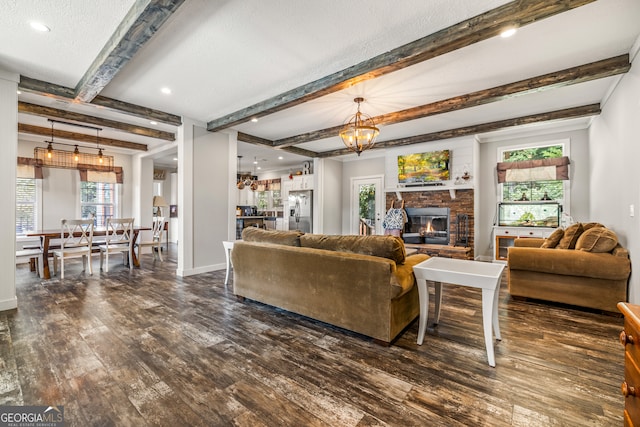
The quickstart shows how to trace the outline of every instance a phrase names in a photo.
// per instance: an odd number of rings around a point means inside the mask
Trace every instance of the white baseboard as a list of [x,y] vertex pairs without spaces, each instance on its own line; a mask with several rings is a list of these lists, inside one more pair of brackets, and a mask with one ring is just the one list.
[[0,311],[12,310],[17,308],[17,299],[18,298],[14,297],[13,298],[6,300],[0,301]]
[[178,269],[176,270],[176,274],[181,277],[185,277],[193,275],[201,274],[213,271],[222,270],[226,270],[226,263],[217,264],[199,267],[191,269],[182,269],[184,270]]

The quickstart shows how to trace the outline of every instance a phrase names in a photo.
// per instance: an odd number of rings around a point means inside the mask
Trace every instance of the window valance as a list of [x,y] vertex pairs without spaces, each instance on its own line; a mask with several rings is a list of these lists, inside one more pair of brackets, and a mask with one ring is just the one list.
[[107,166],[102,170],[97,166],[91,166],[88,168],[82,168],[83,164],[78,166],[81,182],[93,182],[114,183],[123,184],[123,172],[122,167],[114,167],[112,172]]
[[256,191],[260,192],[263,191],[279,191],[281,188],[281,181],[280,177],[275,179],[271,179],[261,180],[256,181],[258,187]]
[[38,164],[37,160],[32,158],[17,157],[17,178],[28,178],[43,179],[43,175],[42,166]]
[[498,183],[511,182],[547,181],[550,180],[569,180],[568,166],[571,162],[567,156],[562,156],[564,157],[535,160],[508,162],[498,162],[497,167]]

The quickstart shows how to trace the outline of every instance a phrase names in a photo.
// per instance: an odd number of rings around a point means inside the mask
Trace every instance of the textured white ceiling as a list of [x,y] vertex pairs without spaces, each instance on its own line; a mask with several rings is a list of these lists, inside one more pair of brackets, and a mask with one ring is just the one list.
[[[190,0],[185,2],[152,38],[115,77],[100,95],[191,118],[205,123],[353,65],[506,3],[502,0],[404,0],[398,3],[385,0],[316,1],[298,0],[254,0],[232,1]],[[640,0],[601,0],[521,28],[512,39],[493,38],[384,76],[264,117],[257,123],[246,122],[233,128],[266,139],[277,139],[337,125],[355,111],[354,96],[364,96],[363,111],[374,116],[447,98],[630,52],[640,33]],[[74,88],[132,5],[134,0],[68,0],[62,1],[0,0],[0,68],[63,86]],[[618,79],[610,78],[552,91],[524,96],[510,100],[381,128],[381,140],[432,132],[602,101]],[[20,100],[151,127],[147,121],[93,107],[22,94]],[[136,137],[105,129],[101,136],[146,143],[153,151],[169,143],[142,137]],[[320,151],[342,147],[338,137],[307,143],[301,147]],[[29,28],[29,21],[36,19],[51,27],[50,33],[37,33]],[[20,114],[20,121],[46,126],[46,119]],[[280,155],[297,162],[300,157],[279,151],[266,150],[274,158]],[[253,146],[241,144],[239,151],[251,159]],[[161,94],[160,87],[171,87],[172,95]],[[176,131],[171,126],[155,125],[162,130]]]

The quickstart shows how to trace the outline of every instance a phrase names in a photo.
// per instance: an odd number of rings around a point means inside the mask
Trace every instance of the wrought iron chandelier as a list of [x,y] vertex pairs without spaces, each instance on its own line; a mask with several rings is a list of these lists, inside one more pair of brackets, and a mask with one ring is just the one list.
[[360,103],[365,101],[363,97],[356,97],[354,100],[358,105],[356,114],[350,117],[345,125],[339,134],[345,145],[348,149],[354,152],[359,156],[365,150],[372,148],[379,133],[379,129],[375,125],[373,119],[360,111]]

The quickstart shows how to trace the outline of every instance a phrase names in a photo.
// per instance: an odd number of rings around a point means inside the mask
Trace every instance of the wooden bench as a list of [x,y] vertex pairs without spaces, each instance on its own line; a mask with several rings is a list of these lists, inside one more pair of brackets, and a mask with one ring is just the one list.
[[23,248],[23,250],[16,250],[16,259],[21,258],[29,258],[30,271],[37,271],[39,267],[39,259],[42,255],[42,252],[39,247],[35,248]]

